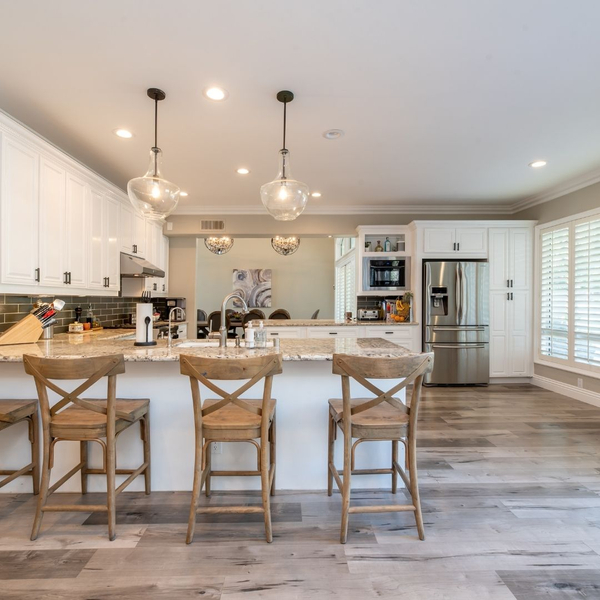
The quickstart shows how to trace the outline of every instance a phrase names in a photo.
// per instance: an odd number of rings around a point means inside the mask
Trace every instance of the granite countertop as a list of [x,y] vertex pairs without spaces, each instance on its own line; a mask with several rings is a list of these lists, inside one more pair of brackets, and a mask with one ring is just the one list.
[[321,319],[304,319],[267,319],[263,320],[256,320],[250,321],[253,327],[258,327],[262,321],[264,327],[315,327],[320,326],[324,327],[361,326],[374,326],[397,327],[415,326],[419,324],[415,322],[390,323],[383,321],[350,321],[352,322]]
[[[243,348],[230,347],[223,349],[205,344],[197,347],[179,348],[176,342],[172,348],[167,348],[167,340],[159,340],[156,346],[148,348],[134,346],[132,340],[127,340],[103,337],[100,332],[77,335],[65,333],[66,339],[56,335],[54,340],[42,341],[32,344],[0,346],[0,362],[22,362],[24,354],[54,358],[79,358],[123,354],[126,361],[137,362],[178,362],[180,354],[185,354],[215,358],[242,358],[275,353],[274,348],[247,350]],[[363,356],[397,357],[414,355],[415,353],[388,340],[376,338],[338,338],[334,339],[286,339],[280,341],[280,350],[284,361],[331,361],[334,353],[344,353]],[[197,340],[185,340],[180,343],[193,342]]]

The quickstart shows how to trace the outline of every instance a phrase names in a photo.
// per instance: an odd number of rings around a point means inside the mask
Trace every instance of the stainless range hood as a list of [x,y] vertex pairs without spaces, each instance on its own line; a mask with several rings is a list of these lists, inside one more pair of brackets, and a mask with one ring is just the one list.
[[121,277],[158,277],[160,278],[165,277],[165,272],[152,264],[143,258],[132,255],[121,253]]

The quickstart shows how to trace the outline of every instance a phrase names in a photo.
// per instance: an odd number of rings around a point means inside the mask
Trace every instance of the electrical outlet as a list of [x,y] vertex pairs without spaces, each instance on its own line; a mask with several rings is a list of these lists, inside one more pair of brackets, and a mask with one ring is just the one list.
[[212,442],[211,445],[211,453],[214,454],[222,454],[222,443],[218,442]]
[[577,381],[577,387],[582,388],[583,388],[583,380],[582,378],[578,378]]

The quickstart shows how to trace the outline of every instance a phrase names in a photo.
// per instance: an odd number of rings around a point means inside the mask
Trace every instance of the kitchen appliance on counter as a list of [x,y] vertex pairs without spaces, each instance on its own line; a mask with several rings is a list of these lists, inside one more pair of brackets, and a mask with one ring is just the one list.
[[381,311],[377,309],[358,309],[358,321],[376,321],[381,320]]
[[363,291],[406,291],[410,285],[410,257],[393,257],[379,258],[365,257],[363,260]]
[[489,380],[489,277],[487,261],[423,261],[423,351],[434,353],[434,369],[424,377],[424,385],[487,385]]
[[182,309],[182,311],[175,311],[173,314],[172,321],[177,322],[182,322],[186,320],[185,314],[186,308],[186,298],[167,298],[166,301],[167,315],[173,308],[178,307]]

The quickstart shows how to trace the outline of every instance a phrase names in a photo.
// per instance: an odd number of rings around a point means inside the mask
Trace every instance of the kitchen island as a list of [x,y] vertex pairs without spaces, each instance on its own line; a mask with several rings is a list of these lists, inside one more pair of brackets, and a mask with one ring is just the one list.
[[[23,354],[60,358],[77,358],[115,354],[124,354],[127,372],[118,377],[117,395],[126,398],[151,398],[152,453],[152,489],[156,491],[191,490],[195,441],[189,379],[179,374],[179,355],[187,354],[217,358],[240,358],[273,353],[276,349],[217,348],[215,342],[185,341],[170,348],[163,339],[151,348],[136,347],[123,331],[107,330],[97,333],[62,335],[53,340],[31,344],[0,347],[1,398],[36,398],[34,380],[23,372]],[[333,376],[331,361],[334,353],[347,353],[355,355],[391,357],[412,355],[410,351],[390,341],[379,339],[336,338],[332,339],[281,339],[284,370],[273,381],[273,395],[277,400],[277,489],[322,490],[327,486],[327,426],[328,398],[341,396],[340,376]],[[212,454],[215,469],[252,469],[256,463],[256,453],[250,444],[228,442]],[[0,446],[3,468],[25,463],[29,450],[25,426],[17,425],[1,433]],[[136,467],[143,452],[136,426],[120,435],[117,446],[118,468]],[[390,444],[385,442],[363,443],[357,453],[357,468],[388,467],[390,462]],[[78,462],[79,443],[62,442],[57,445],[52,483]],[[215,489],[259,489],[259,478],[228,478],[214,478]],[[388,487],[390,476],[373,475],[353,479],[353,487]],[[31,491],[30,478],[20,478],[0,490],[4,492]],[[90,491],[105,490],[104,477],[90,477]],[[92,387],[88,397],[105,395],[105,382]],[[91,444],[91,466],[100,465],[100,451]],[[79,478],[72,478],[61,490],[79,491]],[[143,482],[139,478],[128,488],[132,491],[142,490]],[[231,390],[239,388],[239,382],[223,383],[223,389]],[[391,387],[394,381],[386,381],[382,386]],[[341,446],[335,453],[341,459]],[[352,393],[360,393],[359,385]]]

